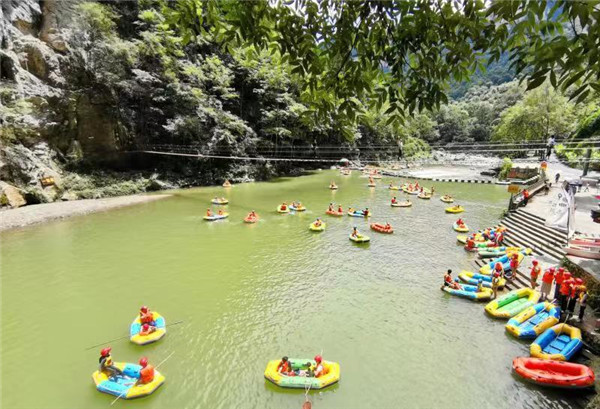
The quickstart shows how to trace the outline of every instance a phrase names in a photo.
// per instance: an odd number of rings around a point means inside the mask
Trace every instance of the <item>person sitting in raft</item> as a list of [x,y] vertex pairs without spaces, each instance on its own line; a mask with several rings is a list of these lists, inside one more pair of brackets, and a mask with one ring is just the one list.
[[148,359],[146,357],[142,357],[139,361],[139,365],[143,368],[140,369],[140,378],[136,381],[136,385],[142,384],[146,384],[150,383],[154,380],[155,372],[154,367],[148,363]]
[[453,280],[451,275],[452,271],[451,269],[448,269],[446,274],[444,275],[444,279],[443,286],[447,286],[457,290],[460,290],[461,288],[460,284],[456,282]]
[[294,376],[295,374],[292,369],[292,365],[287,356],[283,356],[277,367],[277,372],[283,375],[290,376]]
[[213,214],[210,208],[208,208],[206,212],[206,216],[208,217],[212,217],[213,215]]
[[391,225],[387,222],[385,224],[385,228],[386,230],[390,230],[391,229]]
[[369,176],[369,184],[374,184],[374,180],[373,180],[372,176]]
[[352,237],[358,237],[359,235],[359,233],[356,226],[355,227],[354,225],[353,230],[351,234]]
[[147,323],[147,324],[151,325],[155,325],[152,312],[150,310],[147,306],[142,306],[139,313],[140,317],[140,322],[143,324]]
[[319,377],[323,375],[324,375],[325,371],[324,367],[322,363],[322,358],[319,354],[314,357],[314,362],[315,360],[316,364],[314,371],[314,377],[318,378]]
[[339,205],[338,208],[338,213],[343,213],[343,209],[341,205]]
[[422,195],[424,193],[424,189],[422,186],[419,191]]
[[478,281],[476,292],[482,292],[483,290],[483,281],[484,280],[480,279]]
[[140,330],[139,335],[144,336],[146,336],[156,331],[157,329],[156,327],[147,323],[145,323],[141,326]]
[[466,245],[467,249],[473,249],[475,246],[475,241],[471,238],[470,237],[467,241]]
[[396,204],[397,202],[397,198],[394,196],[391,201],[392,204]]
[[365,210],[363,210],[363,215],[364,217],[368,217],[369,215],[369,208],[365,208]]
[[224,210],[220,209],[219,208],[218,215],[223,215],[223,211]]
[[328,211],[332,212],[334,211],[333,206],[332,202],[331,204],[330,202],[328,209]]
[[390,189],[394,187],[393,182],[390,182],[389,187]]
[[490,238],[490,231],[489,229],[485,229],[482,233],[482,237],[486,240],[489,240]]
[[302,377],[314,377],[314,367],[310,362],[306,362],[303,366],[303,369],[300,369],[295,372],[295,375]]
[[413,190],[413,185],[411,184],[408,185],[408,190],[411,191]]
[[256,218],[258,217],[254,210],[252,210],[249,215],[252,218]]
[[456,223],[459,226],[463,226],[464,224],[464,222],[462,218],[459,218]]
[[435,191],[434,187],[432,185],[430,194],[433,195]]
[[415,189],[419,189],[420,188],[419,185],[418,181],[416,182],[415,183]]
[[321,218],[317,218],[315,222],[314,221],[314,226],[317,227],[321,226],[322,224],[321,220],[319,219]]
[[285,202],[284,201],[280,207],[280,209],[284,211],[287,210],[287,203]]
[[104,373],[108,375],[108,377],[122,376],[123,374],[122,370],[113,365],[111,354],[110,356],[111,347],[107,347],[101,350],[101,355],[99,359],[99,371]]

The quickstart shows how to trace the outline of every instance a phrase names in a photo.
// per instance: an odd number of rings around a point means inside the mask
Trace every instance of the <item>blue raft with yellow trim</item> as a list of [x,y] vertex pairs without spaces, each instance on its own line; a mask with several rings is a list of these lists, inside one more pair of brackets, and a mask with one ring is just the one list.
[[546,330],[559,322],[560,314],[560,308],[551,303],[547,302],[541,302],[526,309],[510,319],[505,327],[507,331],[516,337],[523,339],[528,339],[537,337]]
[[135,385],[140,376],[141,366],[136,364],[120,362],[116,362],[112,365],[123,371],[123,375],[113,376],[109,377],[104,371],[96,371],[91,375],[98,391],[125,399],[132,399],[139,398],[150,395],[160,387],[166,381],[164,376],[155,369],[153,382]]
[[481,291],[477,291],[477,286],[463,284],[460,289],[455,289],[448,286],[442,286],[442,290],[452,295],[453,295],[477,301],[489,300],[493,294],[493,292],[490,288],[482,287]]
[[530,347],[530,355],[535,358],[548,359],[560,361],[568,361],[577,352],[582,348],[583,344],[581,330],[568,324],[560,323],[544,331],[541,335],[537,337]]

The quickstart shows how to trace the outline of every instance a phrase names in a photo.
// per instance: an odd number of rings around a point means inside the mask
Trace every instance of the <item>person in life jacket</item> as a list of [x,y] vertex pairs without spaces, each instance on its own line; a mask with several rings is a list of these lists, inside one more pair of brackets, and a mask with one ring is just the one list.
[[155,325],[153,315],[149,308],[146,306],[141,306],[139,314],[141,323],[144,324],[146,323],[150,325]]
[[254,210],[252,210],[249,215],[252,218],[256,218],[258,217]]
[[386,230],[390,230],[391,229],[391,225],[387,222],[385,224],[385,228]]
[[[494,273],[498,273],[501,278],[504,278],[505,274],[503,266],[503,264],[499,262],[496,262],[494,266]],[[509,278],[511,277],[506,277]]]
[[475,241],[471,238],[469,238],[466,243],[466,248],[467,250],[471,250],[475,248]]
[[341,205],[339,205],[338,208],[338,213],[343,213],[343,209]]
[[583,280],[580,278],[576,278],[571,280],[573,280],[573,281],[570,289],[568,307],[567,305],[567,310],[570,314],[574,313],[576,304],[579,298],[579,287],[583,285]]
[[351,234],[352,237],[358,237],[358,233],[359,234],[356,226],[354,226]]
[[111,346],[104,348],[100,351],[99,366],[99,371],[105,373],[108,377],[123,376],[123,371],[116,367],[113,362],[110,354],[111,350]]
[[328,209],[328,211],[332,212],[334,211],[333,207],[333,203],[330,203]]
[[554,281],[555,269],[554,267],[551,267],[545,271],[542,277],[542,282],[541,291],[542,299],[549,299],[553,281]]
[[365,208],[365,210],[363,212],[364,217],[368,217],[370,213],[369,208]]
[[573,281],[570,277],[570,274],[563,274],[563,281],[560,287],[560,303],[561,311],[566,311]]
[[145,323],[141,326],[140,330],[139,335],[144,336],[148,335],[156,331],[157,329],[156,327],[147,323]]
[[142,357],[139,361],[139,365],[143,368],[140,369],[140,376],[136,384],[146,384],[151,383],[154,379],[155,374],[155,370],[152,365],[148,364],[148,360],[146,357]]
[[502,232],[498,232],[495,237],[495,244],[496,246],[500,246],[502,244],[504,237],[503,233]]
[[[566,270],[562,267],[560,267],[555,275],[555,284],[556,282],[555,290],[553,298],[555,300],[559,300],[560,295],[560,287],[563,281],[563,277]],[[560,300],[557,304],[560,305]]]
[[459,283],[455,282],[452,278],[451,273],[452,275],[452,270],[448,268],[447,273],[444,274],[443,288],[445,286],[449,287],[453,289],[460,290],[461,288]]
[[391,201],[392,204],[396,204],[397,202],[397,198],[394,196]]
[[320,219],[321,218],[317,218],[315,222],[314,221],[314,226],[317,227],[321,226],[322,223]]
[[212,217],[213,215],[213,214],[210,208],[208,208],[206,212],[206,216],[208,217]]
[[463,226],[464,224],[464,222],[462,218],[459,218],[456,223],[459,226]]
[[314,372],[314,376],[317,378],[325,374],[325,369],[322,363],[322,358],[319,354],[314,357],[314,362],[315,360],[316,364]]
[[541,269],[539,265],[537,260],[533,260],[532,263],[533,265],[530,272],[530,284],[532,289],[535,289],[537,286],[537,281],[538,277],[541,272]]
[[500,279],[500,274],[496,272],[494,272],[492,280],[492,284],[493,298],[494,300],[497,296],[497,293],[499,285]]
[[292,365],[287,356],[283,356],[277,367],[277,372],[283,375],[290,376],[291,376],[295,375],[292,369]]
[[513,253],[510,261],[511,275],[513,275],[513,276],[517,273],[517,269],[519,264],[519,257],[518,253]]
[[482,233],[482,238],[483,236],[484,240],[489,240],[490,238],[490,231],[489,229],[485,229]]

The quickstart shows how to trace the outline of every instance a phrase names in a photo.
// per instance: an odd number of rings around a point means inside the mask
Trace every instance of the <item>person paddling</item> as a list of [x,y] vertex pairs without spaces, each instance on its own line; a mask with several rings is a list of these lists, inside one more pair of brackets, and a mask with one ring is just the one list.
[[140,321],[143,324],[148,323],[146,324],[155,325],[153,314],[147,306],[142,306],[139,311]]

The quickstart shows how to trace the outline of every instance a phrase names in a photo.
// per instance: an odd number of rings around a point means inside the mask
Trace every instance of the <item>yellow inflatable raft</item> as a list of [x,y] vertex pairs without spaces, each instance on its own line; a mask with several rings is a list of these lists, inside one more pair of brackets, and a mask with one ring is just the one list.
[[322,223],[318,226],[316,226],[315,222],[314,222],[310,224],[309,229],[309,230],[319,232],[324,231],[326,227],[326,223],[324,222],[320,222]]
[[[283,388],[309,389],[322,389],[338,382],[340,378],[340,367],[338,363],[324,360],[322,362],[324,369],[324,375],[318,377],[292,376],[281,375],[277,370],[280,360],[273,360],[268,362],[267,366],[264,373],[265,378],[275,384]],[[306,362],[314,366],[315,362],[310,359],[299,359],[289,358],[293,370],[301,370]]]
[[159,372],[155,370],[153,381],[149,383],[136,385],[136,381],[139,379],[141,366],[132,363],[116,362],[113,365],[123,371],[123,376],[108,377],[105,372],[95,371],[92,376],[94,382],[98,391],[120,397],[120,399],[132,399],[147,396],[151,394],[165,382],[165,377]]
[[465,211],[465,209],[461,206],[452,206],[454,207],[449,207],[445,208],[445,212],[448,213],[460,213]]
[[514,316],[537,303],[541,297],[540,293],[530,288],[522,288],[517,290],[514,290],[499,298],[488,303],[485,307],[485,311],[490,315],[496,318],[502,318],[507,319]]
[[448,203],[453,203],[454,201],[454,199],[450,196],[445,195],[441,197],[440,196],[440,200],[443,202]]
[[156,312],[152,312],[153,317],[153,321],[152,326],[156,327],[156,331],[153,332],[147,335],[139,335],[142,326],[139,315],[134,319],[130,327],[130,341],[136,344],[140,345],[144,345],[149,344],[155,342],[159,340],[166,335],[166,322],[163,316]]

